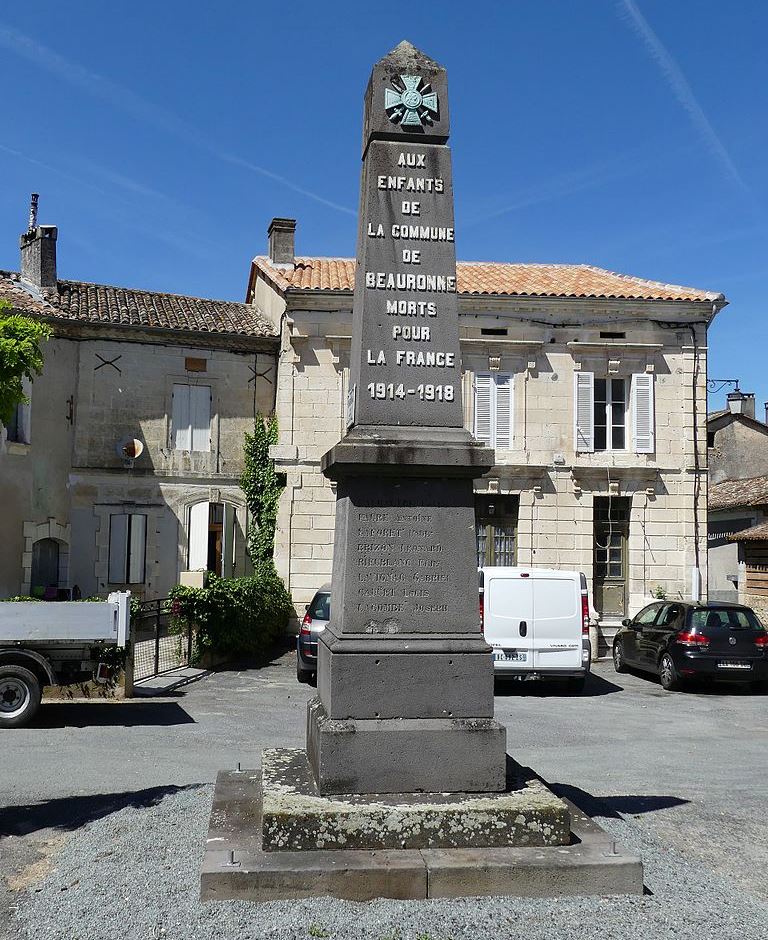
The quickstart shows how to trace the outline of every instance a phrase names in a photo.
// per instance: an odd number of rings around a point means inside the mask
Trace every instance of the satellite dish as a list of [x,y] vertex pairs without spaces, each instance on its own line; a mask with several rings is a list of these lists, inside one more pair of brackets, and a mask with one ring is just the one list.
[[133,461],[143,453],[144,447],[143,441],[133,438],[128,438],[118,443],[116,450],[119,456],[126,460]]

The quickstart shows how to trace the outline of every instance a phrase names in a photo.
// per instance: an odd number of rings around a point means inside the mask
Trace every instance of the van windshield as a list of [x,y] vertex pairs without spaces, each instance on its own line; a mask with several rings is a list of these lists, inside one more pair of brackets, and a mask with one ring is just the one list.
[[309,610],[309,614],[312,619],[326,620],[330,619],[330,593],[317,593],[313,599]]
[[763,628],[752,610],[741,608],[701,608],[690,611],[689,627],[701,629],[711,629],[724,628],[734,630],[742,629],[759,630]]

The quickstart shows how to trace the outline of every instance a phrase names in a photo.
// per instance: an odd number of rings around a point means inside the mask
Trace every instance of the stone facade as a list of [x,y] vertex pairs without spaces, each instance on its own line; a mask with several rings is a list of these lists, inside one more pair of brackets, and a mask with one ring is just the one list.
[[[0,491],[3,495],[4,538],[0,542],[0,597],[32,593],[96,595],[127,588],[144,600],[165,597],[187,567],[209,567],[214,556],[223,574],[242,575],[250,570],[245,550],[248,519],[239,479],[243,469],[244,434],[252,430],[255,414],[273,411],[276,377],[277,331],[245,305],[55,280],[44,284],[31,281],[40,266],[25,264],[24,251],[49,250],[55,242],[37,236],[51,227],[41,226],[22,238],[22,276],[0,272],[0,295],[16,311],[48,322],[54,337],[44,345],[45,368],[30,386],[30,405],[22,407],[23,420],[0,430]],[[189,546],[193,506],[212,503],[199,527],[196,554]],[[205,407],[193,420],[178,401],[196,387]],[[196,426],[197,441],[185,441],[172,422],[188,421]],[[144,448],[134,460],[122,447],[135,440]],[[206,556],[208,538],[215,544]]]
[[[576,568],[585,573],[595,603],[596,511],[613,513],[619,504],[627,515],[622,553],[623,609],[607,614],[596,606],[607,639],[623,615],[636,612],[659,587],[669,596],[687,597],[706,590],[707,481],[706,476],[706,327],[723,301],[505,296],[469,296],[460,289],[459,304],[465,426],[475,430],[476,378],[480,375],[509,374],[512,387],[510,442],[496,449],[496,467],[474,483],[478,502],[514,497],[514,564]],[[351,290],[347,287],[293,288],[285,265],[273,270],[268,259],[255,259],[248,295],[264,311],[266,300],[282,317],[276,408],[281,440],[272,452],[287,484],[279,506],[276,562],[301,616],[314,591],[331,577],[335,494],[320,472],[319,458],[343,436],[349,377]],[[574,426],[575,374],[581,372],[631,385],[633,376],[649,376],[653,387],[653,450],[635,453],[628,425],[625,449],[577,451]],[[323,259],[295,259],[295,270],[312,265],[320,271]],[[626,422],[633,423],[633,404],[627,401]]]

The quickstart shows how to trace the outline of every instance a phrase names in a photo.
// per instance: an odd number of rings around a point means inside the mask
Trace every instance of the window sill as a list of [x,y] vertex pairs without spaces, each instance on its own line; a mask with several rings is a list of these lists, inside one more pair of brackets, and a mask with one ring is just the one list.
[[6,441],[6,453],[9,455],[16,455],[23,456],[28,454],[31,445],[27,443],[16,442],[10,441]]

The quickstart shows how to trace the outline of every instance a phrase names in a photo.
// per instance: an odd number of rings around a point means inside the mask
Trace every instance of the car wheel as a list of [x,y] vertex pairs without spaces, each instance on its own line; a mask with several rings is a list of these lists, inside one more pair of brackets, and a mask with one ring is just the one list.
[[617,673],[623,673],[627,672],[627,667],[624,660],[623,651],[623,647],[621,641],[615,641],[613,645],[613,660],[614,668]]
[[682,686],[682,684],[671,656],[667,653],[662,655],[659,664],[659,672],[660,684],[665,691],[679,691]]
[[10,665],[0,667],[0,728],[19,727],[29,722],[39,708],[42,692],[40,682],[32,672],[22,666]]
[[297,680],[301,683],[306,684],[310,684],[315,673],[313,670],[309,670],[302,668],[300,660],[297,663]]

